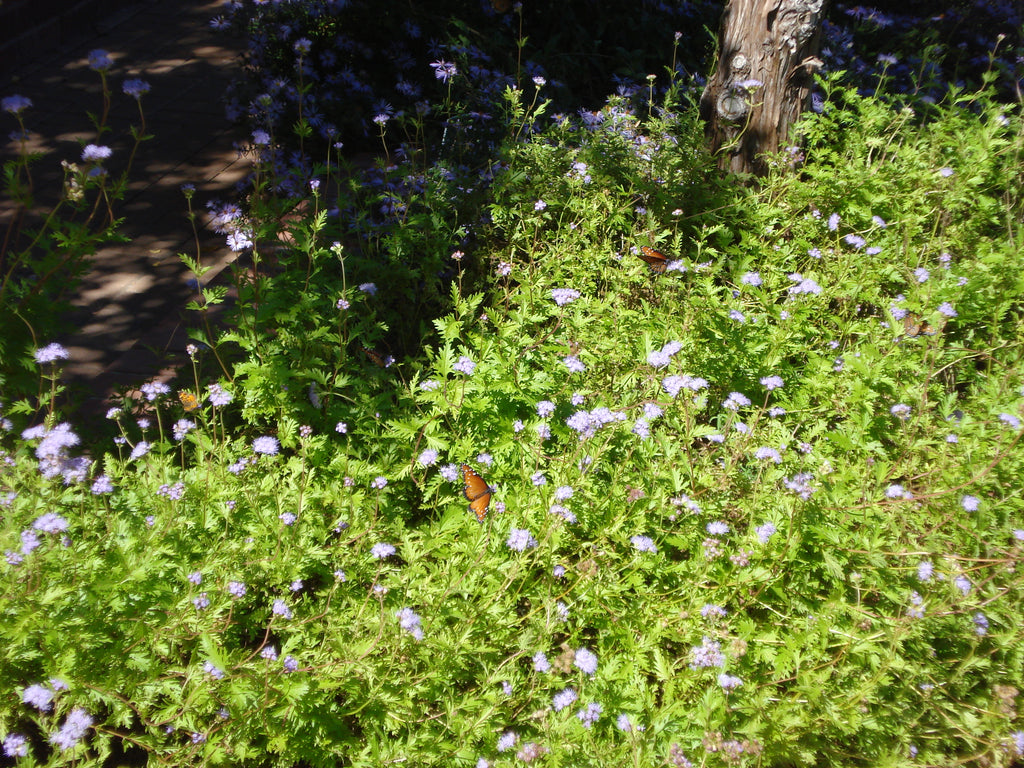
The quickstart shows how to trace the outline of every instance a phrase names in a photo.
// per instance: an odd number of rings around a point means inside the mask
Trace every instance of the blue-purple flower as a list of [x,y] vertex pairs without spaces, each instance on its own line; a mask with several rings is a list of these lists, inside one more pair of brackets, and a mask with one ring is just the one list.
[[596,654],[585,648],[580,648],[575,652],[574,659],[574,665],[586,674],[593,675],[597,672],[598,662]]
[[256,454],[275,455],[280,451],[280,444],[277,438],[270,436],[262,436],[253,440],[252,449]]
[[574,689],[570,687],[562,690],[553,697],[552,704],[552,708],[557,712],[573,704],[578,699],[578,695]]
[[512,528],[506,543],[511,550],[522,552],[530,548],[534,548],[538,546],[538,542],[532,535],[529,530]]

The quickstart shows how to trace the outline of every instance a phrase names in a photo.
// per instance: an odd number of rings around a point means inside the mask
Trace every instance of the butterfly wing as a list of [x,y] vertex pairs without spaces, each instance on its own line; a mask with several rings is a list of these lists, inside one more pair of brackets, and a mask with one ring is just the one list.
[[909,337],[916,337],[920,335],[929,336],[933,336],[937,334],[937,329],[918,315],[908,312],[903,319],[905,335]]
[[362,349],[369,359],[377,366],[382,368],[386,367],[386,360],[383,354],[363,345]]
[[666,255],[646,245],[640,247],[639,258],[648,264],[650,271],[655,274],[662,274],[666,271],[669,259]]
[[199,406],[198,398],[190,392],[183,390],[178,393],[179,399],[185,411],[190,412],[195,411]]
[[483,523],[487,513],[493,490],[478,473],[466,464],[461,465],[464,483],[464,496],[470,502],[469,509],[476,515],[478,522]]

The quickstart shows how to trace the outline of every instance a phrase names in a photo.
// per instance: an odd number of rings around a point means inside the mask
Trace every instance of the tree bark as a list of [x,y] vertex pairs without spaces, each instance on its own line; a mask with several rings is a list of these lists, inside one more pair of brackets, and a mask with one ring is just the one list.
[[729,0],[723,15],[720,37],[720,53],[716,70],[701,97],[701,116],[706,125],[706,135],[712,152],[719,153],[719,167],[735,172],[762,175],[768,170],[764,154],[775,153],[788,138],[790,128],[809,105],[814,72],[821,64],[819,59],[821,23],[827,0]]

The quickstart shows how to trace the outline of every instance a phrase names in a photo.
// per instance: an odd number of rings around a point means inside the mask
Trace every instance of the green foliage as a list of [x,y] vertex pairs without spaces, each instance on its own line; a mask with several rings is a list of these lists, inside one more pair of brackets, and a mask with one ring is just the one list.
[[[129,749],[169,764],[278,765],[511,765],[519,760],[548,765],[1010,765],[1024,750],[1018,686],[1024,678],[1023,580],[1016,567],[1024,547],[1021,338],[1020,112],[976,94],[943,104],[928,124],[832,86],[827,109],[804,122],[807,162],[796,172],[779,167],[755,192],[716,182],[693,112],[672,107],[641,120],[614,101],[583,128],[563,124],[508,145],[487,198],[488,224],[469,228],[465,211],[435,179],[408,196],[408,217],[366,230],[359,249],[337,244],[318,195],[294,208],[264,190],[250,222],[256,244],[251,270],[238,273],[238,324],[227,337],[207,340],[227,371],[220,390],[197,378],[194,411],[159,393],[118,416],[125,440],[96,463],[114,489],[60,480],[60,471],[31,455],[52,433],[7,439],[0,549],[8,550],[0,612],[0,734],[26,734],[37,762],[95,764]],[[466,510],[461,463],[475,468],[493,489],[483,525]],[[95,718],[79,745],[62,752],[48,741],[76,706]],[[50,712],[21,702],[26,687],[62,679]],[[635,255],[641,244],[661,249],[673,263],[657,276]],[[370,210],[365,198],[335,182],[343,210]],[[509,94],[509,115],[532,114]],[[465,234],[462,260],[448,257]],[[353,286],[377,281],[377,295]]]

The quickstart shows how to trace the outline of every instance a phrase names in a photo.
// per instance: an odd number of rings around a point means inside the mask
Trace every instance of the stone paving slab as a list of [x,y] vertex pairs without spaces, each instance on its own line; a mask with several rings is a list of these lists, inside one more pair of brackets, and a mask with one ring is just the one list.
[[[40,202],[55,201],[63,178],[60,160],[78,161],[81,142],[98,142],[86,113],[102,110],[100,77],[86,65],[89,51],[102,47],[116,62],[108,76],[113,96],[109,122],[115,130],[98,141],[115,149],[107,168],[114,174],[132,147],[127,126],[141,123],[136,102],[121,92],[123,80],[139,76],[153,87],[143,98],[147,132],[155,137],[139,146],[125,198],[114,211],[125,218],[121,231],[130,241],[101,247],[75,298],[71,318],[77,330],[61,340],[72,354],[65,376],[87,408],[102,409],[116,389],[137,384],[172,371],[168,366],[185,363],[186,328],[197,320],[184,307],[195,294],[177,254],[202,252],[203,264],[215,266],[208,280],[234,260],[223,239],[200,226],[198,246],[180,185],[195,184],[194,211],[203,212],[208,199],[230,199],[235,184],[248,174],[248,163],[233,147],[242,136],[226,122],[222,104],[223,91],[236,72],[239,41],[211,29],[208,21],[218,12],[219,0],[137,2],[112,14],[70,46],[22,61],[0,78],[0,95],[20,94],[32,99],[34,106],[24,114],[34,149],[46,154],[32,169]],[[7,113],[0,140],[0,162],[11,158],[18,147],[5,137],[15,126]],[[0,232],[13,212],[7,199],[0,200]]]

